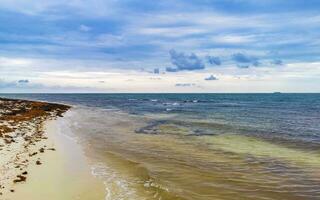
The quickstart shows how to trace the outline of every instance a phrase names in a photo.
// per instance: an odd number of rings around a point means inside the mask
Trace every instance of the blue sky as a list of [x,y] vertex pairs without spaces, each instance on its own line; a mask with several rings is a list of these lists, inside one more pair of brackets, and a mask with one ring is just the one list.
[[132,0],[48,0],[44,2],[33,0],[1,0],[0,11],[0,92],[270,92],[274,91],[293,92],[320,92],[320,2],[315,0],[304,1],[300,0],[164,0],[154,1]]

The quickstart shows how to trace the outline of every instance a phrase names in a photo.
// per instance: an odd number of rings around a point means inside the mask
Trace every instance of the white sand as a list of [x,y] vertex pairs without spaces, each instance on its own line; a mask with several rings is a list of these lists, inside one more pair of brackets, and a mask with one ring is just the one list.
[[[4,186],[8,188],[0,198],[6,200],[18,200],[22,199],[27,200],[92,200],[105,199],[105,191],[103,183],[94,177],[92,176],[90,168],[80,147],[77,143],[59,132],[57,121],[52,120],[45,123],[45,133],[49,139],[38,142],[34,148],[35,151],[44,146],[45,145],[49,148],[55,147],[56,151],[47,150],[43,153],[38,155],[36,159],[40,158],[42,165],[36,165],[34,161],[30,161],[29,166],[25,169],[28,173],[26,183],[12,183]],[[14,189],[14,192],[9,192],[9,188]],[[58,120],[63,120],[63,118],[59,118]]]

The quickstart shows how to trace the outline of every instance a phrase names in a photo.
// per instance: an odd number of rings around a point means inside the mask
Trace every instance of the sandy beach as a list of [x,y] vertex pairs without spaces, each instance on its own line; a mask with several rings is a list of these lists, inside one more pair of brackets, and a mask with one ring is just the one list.
[[102,182],[93,177],[85,157],[77,143],[73,140],[63,135],[63,130],[59,129],[59,121],[63,120],[62,116],[70,107],[64,105],[17,100],[0,99],[1,116],[0,121],[0,171],[1,175],[0,182],[0,199],[10,200],[23,199],[37,200],[38,199],[59,199],[63,200],[72,199],[104,199],[104,186]]

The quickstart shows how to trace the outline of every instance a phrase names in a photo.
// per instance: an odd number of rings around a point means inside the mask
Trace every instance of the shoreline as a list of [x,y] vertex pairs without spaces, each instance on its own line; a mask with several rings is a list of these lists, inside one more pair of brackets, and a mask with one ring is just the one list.
[[26,199],[40,200],[41,199],[59,199],[63,200],[72,199],[104,199],[105,192],[103,183],[92,175],[88,164],[80,146],[76,142],[69,139],[63,135],[63,131],[59,125],[63,119],[63,115],[72,107],[60,104],[45,102],[25,100],[0,98],[0,170],[1,174],[0,183],[0,198],[5,200]]

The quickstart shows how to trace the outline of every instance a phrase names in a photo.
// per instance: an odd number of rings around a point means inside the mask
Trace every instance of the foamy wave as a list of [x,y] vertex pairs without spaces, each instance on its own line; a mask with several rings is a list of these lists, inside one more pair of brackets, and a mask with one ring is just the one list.
[[70,125],[74,125],[76,126],[78,125],[77,122],[72,123],[68,120],[73,117],[75,113],[71,112],[73,111],[68,111],[65,116],[64,118],[59,118],[57,121],[57,130],[58,134],[59,134],[67,139],[77,143],[78,141],[71,129]]
[[112,200],[139,199],[135,197],[135,191],[130,187],[130,183],[119,176],[120,175],[107,166],[102,163],[97,163],[91,167],[91,171],[92,175],[98,178],[103,181],[104,185],[105,185],[106,195],[105,199],[108,200]]

